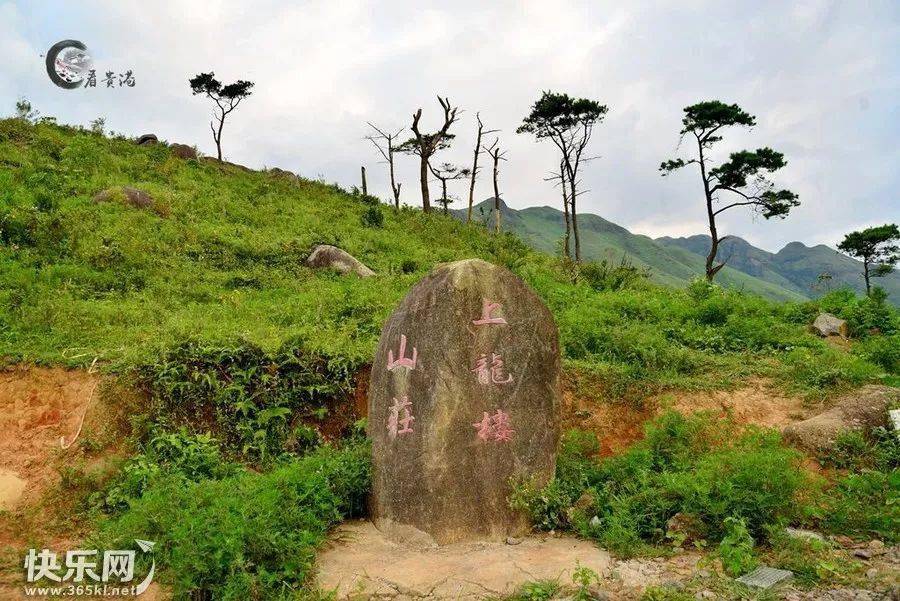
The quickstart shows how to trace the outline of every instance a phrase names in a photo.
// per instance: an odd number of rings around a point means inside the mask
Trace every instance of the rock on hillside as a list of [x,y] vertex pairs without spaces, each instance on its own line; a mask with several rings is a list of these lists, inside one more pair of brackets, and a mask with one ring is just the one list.
[[878,385],[869,385],[842,397],[829,409],[813,417],[789,426],[785,429],[784,434],[786,440],[804,449],[814,453],[824,450],[832,445],[840,433],[848,431],[866,431],[879,426],[886,426],[888,421],[888,407],[900,397],[900,389]]

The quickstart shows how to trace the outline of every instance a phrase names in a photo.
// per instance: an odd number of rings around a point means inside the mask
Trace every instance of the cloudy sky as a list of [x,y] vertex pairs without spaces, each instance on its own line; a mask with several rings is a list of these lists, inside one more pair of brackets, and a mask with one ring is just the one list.
[[[766,222],[735,210],[725,215],[721,229],[773,251],[792,240],[834,245],[847,230],[900,219],[900,5],[896,1],[706,2],[421,1],[365,2],[351,0],[312,2],[12,2],[0,0],[0,114],[11,113],[16,98],[27,97],[42,113],[78,125],[104,115],[109,128],[130,135],[153,132],[163,139],[195,144],[207,154],[216,151],[208,128],[209,102],[191,95],[187,80],[198,72],[212,70],[226,82],[240,78],[255,81],[254,95],[229,118],[223,142],[226,159],[253,167],[276,166],[348,186],[357,183],[360,164],[368,166],[370,189],[385,198],[390,196],[385,170],[366,140],[366,120],[388,128],[409,127],[413,111],[422,106],[425,126],[435,129],[441,114],[434,94],[447,95],[465,111],[455,129],[458,139],[440,160],[470,162],[476,110],[499,135],[509,159],[501,174],[501,191],[510,206],[560,205],[559,192],[543,179],[556,163],[552,147],[513,132],[542,90],[550,89],[599,100],[610,106],[607,120],[597,128],[590,151],[600,157],[586,168],[580,211],[593,212],[649,236],[701,234],[706,226],[698,176],[692,171],[661,179],[657,165],[677,151],[682,107],[707,98],[737,103],[759,118],[753,131],[728,133],[716,156],[744,147],[770,146],[785,153],[789,163],[775,181],[799,193],[803,205],[783,221]],[[88,44],[98,72],[133,70],[136,87],[63,90],[50,83],[41,56],[57,41],[73,38]],[[407,203],[417,203],[416,158],[403,157],[399,168]],[[486,172],[477,196],[489,196]],[[454,191],[464,198],[463,183]]]

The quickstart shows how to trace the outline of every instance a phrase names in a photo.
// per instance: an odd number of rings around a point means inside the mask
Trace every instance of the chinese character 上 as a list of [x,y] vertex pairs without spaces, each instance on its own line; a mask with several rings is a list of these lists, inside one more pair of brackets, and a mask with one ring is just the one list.
[[388,351],[388,355],[387,370],[392,370],[396,367],[404,367],[411,370],[414,369],[417,361],[417,348],[414,346],[412,350],[412,357],[405,357],[406,347],[406,336],[401,334],[400,344],[398,353],[398,357],[395,361],[392,349]]
[[494,311],[502,307],[500,303],[494,303],[487,299],[483,299],[482,314],[481,318],[473,321],[473,325],[498,324],[507,324],[506,320],[502,317],[492,317]]
[[110,576],[117,577],[120,582],[128,582],[133,579],[134,569],[135,551],[131,550],[109,550],[104,553],[102,575],[102,582],[108,582]]
[[504,363],[500,354],[491,353],[492,358],[490,366],[488,366],[487,356],[483,353],[476,363],[476,365],[471,371],[475,373],[479,383],[484,385],[491,384],[505,384],[513,381],[513,376],[507,373],[505,378],[503,377],[504,367]]
[[42,549],[38,554],[34,549],[30,549],[26,557],[24,566],[27,571],[26,577],[28,582],[34,582],[43,578],[47,578],[54,581],[59,582],[62,578],[54,572],[62,569],[56,554],[48,549]]
[[[398,434],[400,435],[413,432],[411,425],[415,418],[411,413],[409,408],[412,405],[407,396],[403,396],[401,400],[393,398],[393,404],[389,409],[390,411],[387,426],[388,432],[391,439],[395,439]],[[402,410],[404,417],[399,417]]]
[[493,440],[499,442],[510,441],[513,433],[515,432],[510,426],[510,418],[508,414],[499,409],[492,415],[484,411],[481,421],[471,424],[478,430],[477,435],[481,440],[486,441]]

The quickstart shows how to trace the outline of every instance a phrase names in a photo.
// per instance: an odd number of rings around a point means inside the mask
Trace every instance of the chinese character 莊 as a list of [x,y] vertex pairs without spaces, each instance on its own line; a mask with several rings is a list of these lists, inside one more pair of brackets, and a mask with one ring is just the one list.
[[415,418],[410,411],[411,403],[406,395],[400,400],[393,398],[393,405],[389,408],[389,412],[387,427],[390,438],[393,440],[399,435],[413,432],[411,425]]

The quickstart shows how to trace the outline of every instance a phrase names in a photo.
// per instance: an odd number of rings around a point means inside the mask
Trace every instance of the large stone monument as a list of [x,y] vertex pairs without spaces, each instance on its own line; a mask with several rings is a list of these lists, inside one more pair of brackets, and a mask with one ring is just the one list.
[[413,287],[383,328],[372,371],[369,399],[369,428],[373,443],[373,476],[372,511],[375,525],[391,538],[426,543],[445,543],[478,539],[500,540],[523,533],[527,528],[526,517],[508,506],[511,482],[529,479],[539,485],[547,482],[553,474],[559,433],[560,365],[557,327],[548,309],[527,285],[507,270],[476,258],[440,266]]

